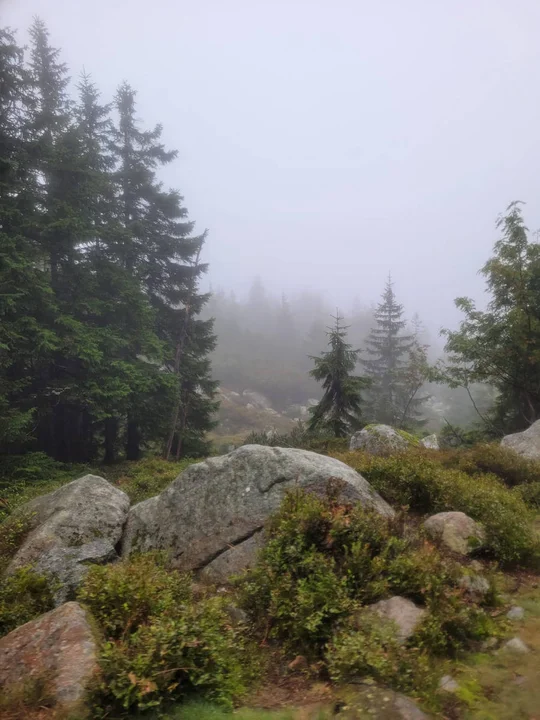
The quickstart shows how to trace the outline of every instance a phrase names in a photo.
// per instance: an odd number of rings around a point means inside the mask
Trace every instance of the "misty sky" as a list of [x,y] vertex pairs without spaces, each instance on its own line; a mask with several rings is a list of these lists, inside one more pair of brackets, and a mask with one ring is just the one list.
[[164,172],[164,181],[181,190],[197,228],[211,230],[206,251],[212,285],[244,292],[257,274],[277,292],[309,288],[325,289],[328,299],[346,306],[356,296],[367,305],[378,298],[388,271],[393,272],[398,296],[411,314],[417,310],[432,329],[458,321],[452,298],[466,294],[481,299],[483,282],[476,272],[488,257],[497,234],[493,226],[497,216],[514,198],[526,201],[525,216],[531,230],[540,227],[540,2],[536,0],[334,0],[87,0],[0,0],[0,23],[25,30],[36,13],[45,20],[74,76],[85,66],[109,101],[118,83],[126,78],[138,91],[139,114],[146,125],[163,122],[166,144],[179,150],[179,160]]

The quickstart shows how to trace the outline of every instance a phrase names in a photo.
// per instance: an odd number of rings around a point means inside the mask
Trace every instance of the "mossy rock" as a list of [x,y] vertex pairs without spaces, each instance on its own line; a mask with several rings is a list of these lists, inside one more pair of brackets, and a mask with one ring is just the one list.
[[418,446],[419,442],[417,438],[411,434],[401,429],[396,429],[384,424],[371,424],[366,426],[351,437],[350,444],[350,450],[361,450],[370,454],[377,455],[390,455],[399,452],[403,452],[412,447]]

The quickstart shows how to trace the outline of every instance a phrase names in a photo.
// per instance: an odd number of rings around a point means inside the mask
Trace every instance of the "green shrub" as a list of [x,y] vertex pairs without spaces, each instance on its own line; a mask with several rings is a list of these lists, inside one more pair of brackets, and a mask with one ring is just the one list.
[[465,472],[445,467],[435,459],[417,451],[414,450],[389,457],[378,457],[356,452],[336,456],[359,471],[388,502],[400,506],[407,506],[415,511],[423,513],[434,513],[453,510],[462,511],[484,524],[487,534],[485,551],[505,565],[535,565],[538,561],[538,544],[532,529],[531,514],[527,506],[519,496],[506,487],[499,479],[492,475],[475,475],[474,480]]
[[1,576],[17,550],[30,530],[31,518],[26,514],[19,513],[19,514],[7,518],[0,526],[0,574]]
[[400,691],[409,692],[421,690],[425,692],[435,685],[436,679],[430,667],[429,657],[425,652],[407,649],[399,642],[394,623],[383,620],[373,613],[365,611],[356,618],[354,630],[348,627],[339,631],[328,645],[327,654],[328,670],[331,678],[336,682],[351,682],[363,676],[370,676],[376,681]]
[[92,566],[78,594],[78,599],[87,606],[107,637],[117,639],[136,630],[139,626],[148,622],[150,618],[174,613],[178,604],[185,603],[191,598],[191,579],[189,575],[166,571],[166,556],[158,553],[148,553],[128,562],[117,563],[113,566]]
[[[474,603],[466,601],[458,583],[464,571],[457,563],[445,558],[417,532],[405,526],[401,517],[391,520],[357,506],[342,505],[332,496],[322,499],[298,490],[288,494],[267,528],[269,540],[261,552],[256,567],[250,570],[240,582],[240,592],[243,605],[264,637],[274,638],[282,642],[287,650],[319,660],[324,654],[324,648],[336,630],[362,606],[392,595],[401,595],[412,599],[441,614],[443,608],[448,616],[461,610],[465,619],[468,606],[475,608]],[[467,626],[448,623],[441,633],[446,638],[456,630],[455,646],[467,645]],[[450,639],[445,639],[447,646],[452,646]],[[474,627],[471,639],[478,633]]]
[[93,694],[94,717],[109,717],[111,713],[141,711],[181,699],[195,691],[212,700],[230,706],[233,698],[244,692],[248,671],[246,661],[246,642],[241,628],[233,627],[225,609],[225,600],[221,598],[194,598],[188,576],[167,570],[163,557],[151,554],[113,565],[91,568],[79,593],[79,599],[91,610],[104,637],[100,659],[101,675]]
[[540,482],[530,482],[532,483],[520,485],[514,488],[515,494],[519,496],[526,504],[535,509],[540,508]]
[[540,482],[540,462],[522,457],[510,449],[497,444],[482,443],[466,449],[450,450],[441,452],[438,456],[444,466],[458,469],[470,475],[487,474],[497,475],[506,485],[513,486],[531,483]]
[[23,624],[50,610],[54,607],[53,598],[54,589],[50,587],[48,580],[44,577],[35,573],[30,568],[22,568],[12,574],[0,578],[0,637]]
[[454,656],[473,641],[480,641],[497,634],[497,627],[493,619],[484,609],[463,603],[457,595],[449,595],[431,606],[430,613],[421,625],[411,642],[433,654]]
[[270,636],[280,639],[287,648],[311,655],[319,653],[327,641],[335,621],[351,612],[353,604],[350,598],[345,577],[338,577],[336,562],[332,554],[321,550],[329,531],[329,518],[325,515],[321,501],[314,497],[299,492],[288,494],[285,498],[281,509],[273,519],[269,531],[271,536],[261,553],[261,559],[255,568],[248,573],[241,586],[243,604],[254,620],[266,628]]

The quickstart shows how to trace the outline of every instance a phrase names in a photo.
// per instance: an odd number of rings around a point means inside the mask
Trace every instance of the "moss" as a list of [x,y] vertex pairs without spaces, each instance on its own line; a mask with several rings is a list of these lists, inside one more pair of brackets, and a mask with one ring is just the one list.
[[396,431],[399,435],[413,446],[419,446],[419,440],[417,437],[410,433],[404,430],[400,429],[396,429]]

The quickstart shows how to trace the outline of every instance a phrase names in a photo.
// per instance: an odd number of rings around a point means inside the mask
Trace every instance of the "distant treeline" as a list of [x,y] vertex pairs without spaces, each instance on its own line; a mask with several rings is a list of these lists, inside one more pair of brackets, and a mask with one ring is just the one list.
[[[308,374],[313,367],[312,356],[317,356],[327,347],[329,327],[336,310],[320,291],[305,292],[289,295],[275,295],[256,277],[246,297],[238,297],[235,293],[221,289],[213,292],[204,312],[215,319],[215,330],[219,340],[211,356],[214,376],[224,388],[240,392],[247,388],[267,395],[276,410],[283,410],[293,404],[305,404],[309,398],[320,398],[321,386]],[[426,429],[439,430],[446,425],[445,419],[453,425],[467,427],[480,420],[464,388],[450,388],[446,385],[427,382],[422,389],[422,415],[426,422]],[[376,303],[363,305],[358,301],[350,308],[340,308],[348,329],[348,343],[361,350],[361,357],[368,359],[367,342],[375,321]],[[432,337],[416,316],[411,314],[404,330],[406,334],[417,333],[419,342],[427,347],[428,360],[434,365],[442,354],[442,340]],[[472,392],[481,410],[487,410],[493,402],[492,393],[485,387],[473,383]]]

